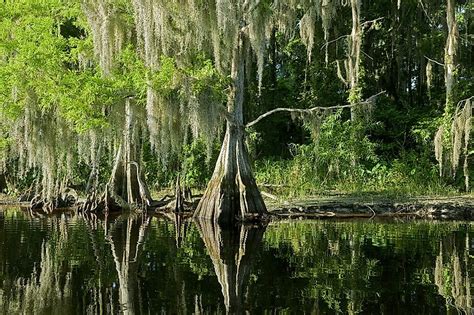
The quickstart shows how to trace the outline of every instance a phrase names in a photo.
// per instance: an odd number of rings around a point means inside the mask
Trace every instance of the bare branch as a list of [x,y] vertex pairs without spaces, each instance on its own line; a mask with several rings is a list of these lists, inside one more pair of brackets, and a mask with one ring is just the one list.
[[321,46],[321,50],[322,50],[327,46],[334,42],[338,41],[345,38],[349,37],[351,35],[342,35],[335,39],[327,42]]
[[257,118],[246,125],[245,128],[249,128],[253,126],[265,118],[269,116],[278,112],[288,112],[293,113],[310,114],[314,112],[319,110],[323,110],[327,111],[329,110],[349,108],[356,107],[362,105],[370,104],[372,102],[379,96],[386,93],[382,91],[368,98],[364,101],[354,104],[339,105],[337,106],[324,107],[318,106],[307,109],[283,108],[277,108],[265,113],[261,115]]
[[431,28],[434,24],[433,21],[430,17],[427,11],[425,6],[424,5],[422,0],[419,0],[420,5],[426,16],[429,21],[430,26]]
[[[348,34],[340,36],[334,40],[328,41],[321,46],[320,50],[322,50],[327,46],[342,39],[352,36],[351,35],[346,35]],[[384,17],[380,17],[373,20],[366,21],[361,24],[362,27],[365,27],[378,21],[384,19]]]
[[366,56],[373,61],[375,59],[369,55],[365,52],[361,50],[362,53]]
[[363,28],[367,26],[371,25],[377,22],[378,21],[382,20],[386,17],[381,17],[371,20],[366,21],[361,24],[362,29]]
[[439,62],[435,60],[430,58],[425,55],[424,57],[428,60],[443,67],[445,67],[445,64]]
[[[474,99],[474,96],[471,96],[471,97],[461,100],[457,103],[457,107],[463,106],[461,105],[466,102]],[[474,107],[474,104],[473,105]]]

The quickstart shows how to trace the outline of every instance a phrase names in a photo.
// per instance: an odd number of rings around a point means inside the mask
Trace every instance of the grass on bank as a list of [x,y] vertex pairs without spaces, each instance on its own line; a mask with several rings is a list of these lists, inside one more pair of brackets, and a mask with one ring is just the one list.
[[368,197],[377,196],[381,198],[400,199],[422,196],[430,196],[434,197],[468,195],[474,197],[472,192],[468,193],[462,192],[453,185],[440,178],[436,167],[429,167],[423,163],[411,165],[396,159],[391,165],[379,163],[368,169],[361,167],[349,167],[342,172],[338,173],[328,170],[322,173],[315,167],[294,159],[295,160],[268,160],[256,163],[255,174],[257,182],[263,191],[267,191],[281,198],[292,199],[298,199],[310,196],[320,195],[320,196],[340,194],[351,195],[357,197]]

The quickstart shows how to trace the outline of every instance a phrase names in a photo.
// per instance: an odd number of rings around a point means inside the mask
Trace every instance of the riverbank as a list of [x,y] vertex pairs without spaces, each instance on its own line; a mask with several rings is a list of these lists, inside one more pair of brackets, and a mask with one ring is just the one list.
[[444,196],[434,196],[400,197],[395,198],[382,195],[372,194],[368,195],[334,194],[335,195],[313,196],[286,201],[277,200],[267,197],[267,206],[270,212],[279,216],[290,217],[343,217],[364,217],[387,216],[411,216],[419,218],[434,219],[474,220],[474,195]]
[[[431,219],[470,220],[474,220],[474,195],[445,196],[391,197],[379,194],[357,195],[340,193],[329,194],[331,195],[311,196],[288,200],[282,200],[264,193],[267,207],[272,216],[286,218],[369,218],[377,216],[408,217]],[[11,196],[0,195],[0,205],[15,205],[29,207],[29,203],[21,203]]]

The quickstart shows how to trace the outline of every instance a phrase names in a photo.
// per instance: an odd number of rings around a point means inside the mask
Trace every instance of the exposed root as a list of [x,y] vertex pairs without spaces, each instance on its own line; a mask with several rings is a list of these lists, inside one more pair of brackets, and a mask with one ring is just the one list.
[[68,208],[74,205],[77,201],[77,193],[72,189],[68,188],[63,191],[60,195],[52,199],[44,199],[41,194],[37,194],[29,201],[30,205],[30,209],[35,211],[38,210],[42,210],[47,213],[52,213],[54,209],[63,208]]

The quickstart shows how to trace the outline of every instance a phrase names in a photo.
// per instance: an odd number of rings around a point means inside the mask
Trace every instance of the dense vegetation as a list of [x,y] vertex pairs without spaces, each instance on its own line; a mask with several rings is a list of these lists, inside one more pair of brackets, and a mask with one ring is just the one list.
[[[348,191],[387,191],[416,194],[471,192],[473,175],[472,112],[474,89],[474,2],[447,0],[392,1],[346,0],[231,1],[227,0],[4,0],[0,5],[0,189],[12,194],[26,194],[24,198],[52,209],[58,205],[65,190],[72,187],[88,196],[93,209],[112,198],[120,205],[149,202],[150,192],[173,184],[179,173],[185,185],[201,189],[209,185],[198,211],[209,218],[216,215],[203,209],[244,209],[258,214],[266,211],[250,169],[253,164],[257,184],[281,188],[281,193],[306,194],[336,189]],[[278,107],[284,109],[259,120],[259,116]]]

